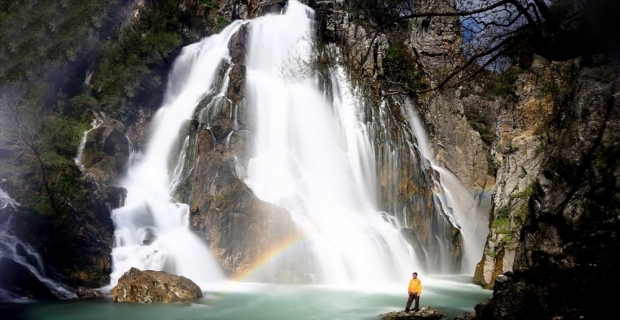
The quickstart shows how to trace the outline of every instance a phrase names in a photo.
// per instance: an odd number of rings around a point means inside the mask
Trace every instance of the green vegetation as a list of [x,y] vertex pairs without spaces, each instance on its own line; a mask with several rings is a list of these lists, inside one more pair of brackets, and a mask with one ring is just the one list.
[[491,224],[491,228],[497,233],[506,234],[510,233],[510,210],[511,212],[510,206],[506,205],[499,208],[499,209],[495,210],[495,214],[493,220]]
[[206,30],[218,31],[231,22],[225,18],[210,15],[218,5],[211,1],[191,2],[184,7],[174,0],[164,0],[155,2],[147,2],[140,10],[139,19],[122,30],[117,40],[107,42],[104,46],[101,60],[93,77],[94,96],[99,102],[101,109],[114,118],[125,120],[129,118],[138,105],[154,108],[161,102],[165,79],[174,59],[182,46],[195,42],[207,35]]
[[[0,3],[0,69],[0,83],[22,83],[26,81],[39,81],[43,78],[51,76],[50,72],[68,63],[81,62],[96,45],[99,32],[104,32],[111,27],[110,23],[118,12],[113,10],[119,0],[83,1],[72,0],[60,1],[31,1],[5,0]],[[53,82],[64,82],[69,80],[65,78],[57,79]],[[74,75],[65,73],[66,78]],[[80,75],[81,81],[84,75]]]
[[482,141],[489,147],[491,146],[494,140],[494,130],[490,118],[486,115],[476,110],[468,110],[464,112],[469,124],[473,129],[479,133]]
[[474,93],[474,86],[477,86],[482,90],[476,93],[484,99],[491,101],[498,99],[504,99],[515,95],[517,87],[518,77],[529,70],[520,68],[517,66],[513,66],[502,72],[496,72],[488,70],[481,70],[473,77],[473,81],[466,83],[461,91],[461,96],[466,97]]
[[224,194],[218,194],[213,196],[214,200],[216,200],[216,201],[224,203],[228,201],[228,200]]
[[489,257],[493,258],[498,254],[495,251],[487,250],[485,251],[485,255],[489,256]]
[[505,219],[509,217],[510,211],[510,206],[506,205],[501,207],[495,211],[495,218],[498,219]]
[[533,185],[528,185],[525,190],[516,193],[510,194],[510,198],[513,199],[529,199],[529,198],[533,192]]
[[423,74],[419,71],[416,63],[416,59],[403,42],[399,41],[393,41],[390,46],[383,62],[384,73],[390,75],[389,81],[393,83],[412,90],[420,90],[428,88],[428,83]]
[[[59,198],[66,198],[70,193],[64,174],[82,174],[68,168],[74,166],[73,160],[82,134],[92,120],[92,111],[104,111],[108,116],[125,120],[131,117],[137,106],[155,108],[160,104],[166,76],[173,60],[182,47],[207,35],[207,29],[220,28],[231,21],[218,17],[215,12],[219,5],[218,1],[188,1],[181,4],[175,0],[146,1],[137,8],[139,17],[121,29],[121,24],[133,15],[127,2],[116,0],[88,1],[69,0],[61,1],[27,1],[7,0],[0,3],[0,80],[3,86],[0,102],[0,149],[4,155],[0,158],[0,177],[21,191],[19,202],[30,205],[42,214],[60,210],[57,204]],[[87,70],[92,70],[95,65],[91,88],[83,85]]]
[[522,224],[526,221],[527,213],[527,202],[523,202],[520,207],[518,212],[516,216],[516,220],[521,224]]
[[[108,116],[129,121],[137,107],[156,108],[161,102],[163,87],[172,62],[182,47],[207,35],[209,30],[220,30],[231,21],[217,15],[219,1],[144,0],[136,9],[140,12],[135,19],[131,7],[133,1],[110,0],[92,1],[68,0],[35,0],[29,1],[3,0],[0,6],[0,186],[21,204],[15,230],[28,237],[37,238],[39,243],[47,249],[47,258],[67,277],[66,270],[86,270],[92,261],[80,257],[80,245],[75,241],[88,226],[98,228],[94,210],[105,211],[105,206],[99,202],[101,195],[95,196],[89,190],[94,187],[85,179],[73,160],[83,132],[90,126],[93,111],[104,111]],[[94,71],[90,88],[84,84],[86,74]],[[91,274],[106,274],[100,267]],[[84,264],[74,269],[76,262],[81,259]],[[105,283],[94,282],[91,286],[100,286]]]
[[510,232],[510,219],[508,218],[501,218],[499,219],[495,218],[491,226],[496,232],[497,233],[506,234]]
[[500,240],[500,244],[503,245],[504,245],[512,240],[512,236],[509,234],[504,234],[502,238]]

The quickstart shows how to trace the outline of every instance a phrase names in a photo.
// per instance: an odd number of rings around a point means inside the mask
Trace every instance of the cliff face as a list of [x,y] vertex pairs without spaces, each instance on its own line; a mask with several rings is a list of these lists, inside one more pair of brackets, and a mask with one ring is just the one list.
[[580,58],[578,72],[567,92],[555,96],[553,115],[546,141],[539,172],[534,181],[532,195],[527,205],[527,212],[515,255],[514,272],[499,276],[495,282],[493,298],[476,306],[476,319],[488,319],[595,318],[610,313],[613,307],[612,295],[606,294],[604,289],[617,287],[620,281],[617,275],[619,242],[617,231],[619,226],[618,215],[619,188],[618,179],[620,168],[617,161],[619,136],[617,130],[620,119],[618,108],[620,94],[618,61],[617,57],[597,56]]
[[[559,71],[551,72],[551,64],[540,57],[529,71],[523,71],[515,83],[514,101],[503,99],[497,109],[498,114],[495,120],[495,133],[498,138],[491,149],[496,170],[496,183],[493,194],[493,210],[490,223],[490,232],[486,242],[482,259],[477,266],[473,281],[489,289],[492,288],[496,278],[499,274],[513,270],[516,249],[519,243],[519,233],[527,215],[527,204],[532,193],[534,181],[539,172],[545,146],[543,141],[553,109],[553,98],[551,92],[544,89],[543,83],[551,82],[565,85]],[[553,64],[555,69],[568,65]]]

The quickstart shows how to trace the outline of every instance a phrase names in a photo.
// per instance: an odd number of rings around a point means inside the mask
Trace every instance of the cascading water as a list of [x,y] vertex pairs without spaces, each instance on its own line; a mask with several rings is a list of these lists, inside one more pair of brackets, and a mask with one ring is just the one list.
[[82,138],[78,147],[77,155],[74,159],[76,166],[78,166],[83,173],[86,171],[82,162],[83,154],[85,147],[88,135],[91,131],[97,129],[103,122],[106,116],[102,113],[100,117],[96,112],[95,117],[91,124],[91,128],[87,130],[83,133]]
[[[129,190],[125,206],[113,211],[112,217],[116,225],[113,253],[113,271],[111,277],[111,285],[115,284],[120,276],[131,267],[142,269],[161,270],[184,276],[203,286],[224,279],[223,273],[203,242],[189,230],[188,221],[189,208],[187,204],[173,202],[170,193],[178,181],[175,175],[182,170],[173,170],[185,161],[170,152],[176,149],[175,143],[178,139],[178,133],[184,121],[190,118],[195,108],[209,90],[221,61],[228,56],[227,44],[230,37],[239,27],[240,22],[234,22],[220,34],[209,37],[200,42],[186,47],[175,62],[169,81],[163,105],[154,118],[147,150],[143,155],[136,156],[122,185]],[[169,161],[175,163],[170,171]]]
[[313,35],[314,12],[296,1],[290,1],[285,14],[256,19],[250,23],[250,37],[247,62],[247,102],[256,111],[256,154],[250,161],[246,182],[259,197],[288,209],[294,220],[306,233],[321,268],[320,275],[326,283],[351,283],[360,284],[402,281],[414,266],[406,245],[400,240],[397,230],[383,220],[378,212],[372,187],[376,184],[374,173],[374,154],[364,129],[357,118],[359,110],[343,71],[337,68],[330,73],[334,99],[330,101],[319,89],[318,77],[312,68],[315,55]]
[[430,167],[439,174],[439,179],[434,179],[435,200],[440,208],[447,214],[453,225],[457,225],[461,231],[461,236],[463,240],[463,249],[464,253],[462,264],[461,272],[467,274],[472,274],[474,270],[476,262],[480,259],[488,231],[487,227],[488,223],[488,217],[481,215],[475,198],[462,184],[458,178],[450,171],[436,164],[431,149],[429,141],[418,114],[409,100],[405,100],[405,105],[406,111],[409,116],[412,129],[417,141],[421,155],[427,160],[423,163]]
[[[40,255],[32,246],[15,236],[11,230],[12,227],[13,213],[9,211],[7,219],[0,223],[0,260],[7,259],[16,265],[18,265],[28,270],[32,276],[36,278],[47,290],[48,294],[60,298],[75,298],[76,296],[69,288],[58,282],[50,278],[46,275],[45,266]],[[0,189],[0,213],[5,214],[4,210],[14,210],[19,204],[13,199],[2,189]],[[22,298],[18,294],[0,288],[0,301]],[[15,275],[6,274],[6,270],[0,269],[0,277],[7,279]],[[3,261],[3,265],[8,265]]]
[[[246,169],[236,164],[235,175],[244,179],[258,197],[288,209],[293,219],[306,235],[319,267],[316,272],[321,282],[333,284],[362,284],[401,283],[407,279],[411,271],[425,265],[399,235],[402,219],[389,219],[378,209],[376,148],[372,141],[377,133],[388,141],[386,128],[372,128],[361,122],[365,112],[362,100],[355,93],[343,69],[337,66],[319,72],[316,68],[316,44],[313,38],[314,11],[296,1],[290,1],[282,15],[268,15],[248,22],[249,39],[246,61],[246,105],[254,115],[255,151]],[[210,98],[199,117],[206,124],[219,101],[224,101],[228,78],[224,76],[224,83],[218,85],[216,74],[222,60],[229,60],[227,43],[243,22],[235,21],[221,33],[185,48],[177,60],[171,73],[163,107],[158,112],[153,122],[152,132],[146,152],[135,156],[123,185],[128,191],[126,205],[112,213],[116,226],[113,262],[112,285],[131,267],[168,271],[185,276],[202,285],[224,279],[223,275],[205,245],[190,232],[188,225],[188,205],[174,202],[170,195],[191,168],[184,168],[189,142],[178,137],[178,131],[204,97]],[[446,197],[437,197],[438,205],[448,213],[439,212],[431,230],[441,230],[432,242],[437,257],[432,267],[449,263],[448,244],[450,226],[460,224],[461,229],[470,228],[457,214],[463,210],[456,209],[455,192]],[[380,150],[389,154],[383,164],[399,163],[395,151],[388,148]],[[434,166],[443,178],[436,184],[442,188],[447,184],[448,175]],[[413,143],[408,140],[406,148],[412,157],[417,157]],[[338,51],[332,48],[330,58],[338,59]],[[471,246],[466,238],[466,255]],[[416,134],[419,142],[425,138]]]

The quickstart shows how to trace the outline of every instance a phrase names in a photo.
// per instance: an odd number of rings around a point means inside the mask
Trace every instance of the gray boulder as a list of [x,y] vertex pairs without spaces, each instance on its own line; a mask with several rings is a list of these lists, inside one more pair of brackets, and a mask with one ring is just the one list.
[[135,268],[132,268],[119,279],[117,286],[112,289],[113,301],[118,302],[136,302],[141,303],[168,302],[178,303],[202,297],[202,291],[194,282],[182,276],[173,275],[166,272],[149,270],[141,271]]

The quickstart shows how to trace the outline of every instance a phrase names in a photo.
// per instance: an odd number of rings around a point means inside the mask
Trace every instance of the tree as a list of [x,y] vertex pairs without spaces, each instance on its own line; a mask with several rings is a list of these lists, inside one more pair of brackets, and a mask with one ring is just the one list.
[[42,127],[44,126],[41,116],[41,108],[29,107],[27,102],[17,98],[13,98],[5,92],[0,99],[0,122],[2,125],[2,131],[0,131],[0,142],[11,145],[21,153],[20,157],[24,156],[33,162],[38,170],[36,176],[40,177],[43,186],[47,196],[51,210],[58,214],[59,212],[56,198],[50,187],[47,170],[47,166],[44,155],[48,146],[43,138],[45,133]]
[[[397,30],[411,23],[417,28],[423,31],[436,24],[448,24],[455,21],[461,27],[443,30],[443,32],[452,32],[454,36],[463,38],[460,47],[462,54],[462,60],[432,85],[422,89],[408,88],[406,84],[400,83],[402,88],[410,92],[426,92],[463,81],[490,67],[499,62],[507,60],[527,68],[531,64],[534,53],[551,61],[563,61],[589,54],[620,51],[620,45],[616,36],[620,28],[620,20],[616,17],[620,10],[620,1],[612,0],[349,0],[348,5],[350,9],[369,19],[372,27],[372,43],[376,40],[379,34]],[[360,65],[370,56],[372,45],[370,45]]]

